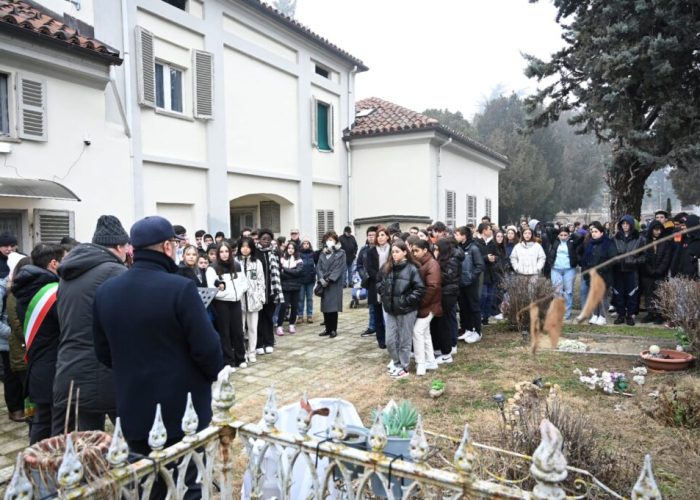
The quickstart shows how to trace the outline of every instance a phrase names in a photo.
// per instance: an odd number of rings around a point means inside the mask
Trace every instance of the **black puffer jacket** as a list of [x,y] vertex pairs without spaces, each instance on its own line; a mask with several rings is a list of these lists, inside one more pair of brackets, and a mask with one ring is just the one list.
[[[695,279],[699,278],[698,262],[700,255],[700,228],[685,234],[676,248],[672,266],[672,276],[682,276]],[[700,226],[700,220],[697,215],[691,215],[687,217],[686,226],[691,228]]]
[[[582,245],[582,254],[579,261],[582,271],[586,270],[608,261],[617,255],[616,248],[614,242],[605,235],[597,240],[591,239],[584,245]],[[612,264],[599,269],[598,272],[609,287],[612,283]],[[585,281],[590,282],[590,273],[583,276]]]
[[[488,243],[484,240],[480,238],[474,238],[475,243],[479,249],[483,258],[484,263],[483,280],[483,284],[494,284],[497,280],[496,276],[498,269],[498,250],[497,245],[494,239],[491,239]],[[487,258],[489,254],[496,256],[496,261],[492,262]]]
[[[49,310],[37,332],[27,352],[28,365],[27,372],[27,392],[34,403],[45,404],[53,404],[53,383],[55,374],[57,354],[60,333],[60,329],[56,303],[54,303]],[[27,265],[20,270],[14,280],[12,289],[17,301],[17,314],[24,325],[25,314],[34,295],[47,284],[59,282],[59,277],[51,272],[33,265]]]
[[452,253],[448,259],[444,260],[439,260],[442,278],[442,297],[457,297],[459,294],[459,283],[462,263],[464,259],[464,252],[459,248],[454,248]]
[[[571,268],[576,268],[578,264],[578,249],[575,242],[571,238],[566,242],[568,249],[569,263]],[[555,263],[559,246],[561,244],[561,240],[557,237],[547,253],[547,264],[551,270],[554,268]]]
[[[645,256],[645,260],[643,270],[643,274],[648,277],[655,279],[662,279],[666,277],[670,267],[673,253],[672,242],[667,240],[657,244],[644,252]],[[661,222],[655,220],[650,223],[646,235],[647,242],[651,243],[654,241],[653,234],[654,227],[661,230],[660,237],[664,237],[665,229]]]
[[90,244],[82,244],[75,247],[65,258],[59,267],[60,283],[58,306],[58,315],[61,326],[56,367],[56,373],[53,388],[55,406],[66,407],[71,379],[80,391],[80,409],[95,412],[112,412],[116,410],[116,404],[112,371],[98,361],[94,351],[93,330],[93,315],[94,299],[97,288],[107,280],[128,271],[123,263],[111,252],[102,246]]
[[[622,217],[617,226],[618,230],[614,237],[614,241],[618,256],[635,250],[641,247],[645,244],[645,239],[639,233],[635,227],[636,222],[631,215],[626,215]],[[645,256],[643,251],[633,255],[627,256],[615,265],[616,269],[622,272],[631,272],[638,271],[640,266],[644,263]],[[622,229],[622,222],[627,222],[631,227],[630,233],[625,234]]]
[[398,264],[394,264],[392,270],[387,273],[382,269],[380,273],[381,280],[378,286],[378,291],[381,296],[382,304],[385,312],[394,315],[400,315],[409,313],[418,310],[421,300],[425,292],[425,285],[416,266],[407,261]]
[[306,285],[315,283],[316,279],[316,266],[314,258],[314,251],[311,249],[305,249],[301,248],[299,256],[303,262],[303,265],[301,277],[301,284]]
[[300,290],[302,283],[302,278],[304,263],[302,259],[293,257],[289,259],[285,257],[280,260],[281,283],[283,291],[287,292]]

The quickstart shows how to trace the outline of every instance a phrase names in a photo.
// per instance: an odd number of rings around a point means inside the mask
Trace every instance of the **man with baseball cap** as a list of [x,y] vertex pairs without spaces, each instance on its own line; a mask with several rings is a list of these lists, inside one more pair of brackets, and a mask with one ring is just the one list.
[[[117,415],[121,420],[122,429],[131,451],[145,455],[149,454],[148,437],[156,412],[156,405],[160,404],[169,446],[183,437],[181,423],[189,392],[199,419],[199,431],[211,422],[211,385],[224,365],[219,336],[213,328],[193,281],[176,274],[177,267],[174,261],[179,241],[170,222],[161,216],[150,216],[137,221],[131,228],[130,237],[134,250],[134,264],[127,272],[106,282],[98,288],[94,307],[94,333],[95,349],[98,359],[112,369],[116,393]],[[161,481],[153,485],[156,496],[164,495],[165,487]],[[186,480],[191,492],[195,486],[188,468]]]

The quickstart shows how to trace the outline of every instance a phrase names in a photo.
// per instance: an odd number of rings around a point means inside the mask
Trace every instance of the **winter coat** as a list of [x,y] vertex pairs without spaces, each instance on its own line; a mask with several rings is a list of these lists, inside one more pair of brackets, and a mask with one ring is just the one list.
[[234,259],[234,268],[235,272],[225,272],[221,274],[217,274],[216,265],[208,266],[206,273],[207,283],[211,283],[215,288],[221,283],[225,284],[224,290],[218,290],[213,300],[233,302],[240,302],[247,291],[250,285],[245,273],[243,273],[239,262]]
[[54,406],[66,408],[71,381],[74,381],[74,389],[80,388],[80,409],[92,412],[114,412],[116,408],[115,391],[112,371],[96,359],[93,340],[93,311],[95,296],[98,287],[107,280],[125,273],[127,269],[117,256],[104,247],[92,244],[79,244],[62,261],[59,268],[60,281],[58,299],[58,315],[61,328],[53,389]]
[[[636,228],[636,222],[631,215],[626,215],[621,218],[617,225],[618,230],[614,237],[614,241],[618,255],[624,254],[644,246],[645,240],[643,236],[639,234]],[[633,255],[628,256],[616,263],[615,266],[620,272],[633,272],[638,271],[640,266],[644,263],[645,256],[644,252],[640,252]],[[622,229],[622,222],[628,222],[631,228],[629,233],[625,234]]]
[[202,270],[197,267],[193,268],[195,269],[189,267],[182,262],[181,262],[179,266],[176,274],[177,274],[186,278],[193,280],[197,287],[205,288],[207,287],[206,270]]
[[[667,275],[671,264],[673,253],[672,241],[663,241],[644,251],[645,257],[643,268],[643,275],[656,280],[664,279]],[[661,229],[661,236],[662,238],[666,230],[661,222],[655,220],[650,223],[647,229],[646,236],[646,242],[651,243],[654,241],[653,234],[654,227]]]
[[[480,238],[474,238],[474,242],[478,247],[481,253],[484,262],[483,283],[486,284],[492,284],[497,280],[496,276],[498,265],[498,249],[495,240],[491,239],[488,243],[484,240]],[[496,261],[492,262],[487,259],[488,254],[496,255]]]
[[0,352],[9,352],[10,348],[9,342],[12,331],[9,323],[7,311],[7,298],[8,294],[7,285],[7,278],[0,278]]
[[349,266],[354,261],[358,251],[358,245],[356,240],[353,235],[346,235],[344,232],[339,238],[339,242],[343,251],[345,252],[346,260],[346,264]]
[[263,266],[265,276],[266,294],[266,303],[284,303],[279,266],[279,259],[276,253],[270,247],[264,248],[258,244],[258,249],[261,254],[260,260]]
[[6,311],[8,318],[8,323],[11,328],[11,333],[9,341],[9,347],[10,367],[13,372],[22,372],[27,370],[27,363],[25,359],[26,352],[22,324],[17,315],[17,303],[14,293],[9,293],[6,298]]
[[282,258],[280,264],[282,289],[287,292],[300,290],[302,282],[302,278],[304,263],[301,258],[290,257],[292,258]]
[[526,275],[530,276],[537,275],[542,272],[546,262],[545,252],[540,244],[536,242],[521,242],[516,245],[511,254],[510,259],[511,265],[515,273],[522,275]]
[[[568,251],[569,263],[570,268],[576,268],[578,264],[578,252],[575,244],[570,238],[566,243]],[[554,242],[551,246],[549,251],[547,255],[547,264],[551,270],[553,269],[555,264],[558,249],[561,242],[560,238],[556,238]]]
[[[597,240],[591,239],[583,246],[582,256],[580,257],[579,264],[582,271],[592,268],[613,258],[617,255],[616,247],[611,239],[605,235]],[[612,283],[612,278],[613,274],[611,265],[602,267],[598,272],[609,287]],[[590,280],[590,274],[585,274],[584,278],[588,283]]]
[[316,272],[315,268],[316,266],[314,258],[314,254],[313,250],[309,249],[302,249],[299,254],[301,259],[303,262],[303,266],[301,276],[301,284],[304,285],[314,284],[316,280]]
[[361,280],[364,281],[368,275],[365,266],[368,253],[371,247],[367,242],[359,251],[356,263],[356,270]]
[[[54,303],[48,311],[37,332],[27,352],[28,367],[27,376],[27,392],[34,403],[50,405],[53,401],[53,384],[55,375],[57,354],[60,334],[60,327],[56,303]],[[24,321],[27,310],[33,297],[47,284],[58,283],[59,277],[46,269],[31,265],[27,265],[20,270],[13,282],[13,292],[17,300],[17,313],[24,327]]]
[[443,297],[457,297],[459,294],[459,284],[461,273],[462,263],[464,259],[464,252],[459,248],[454,248],[450,257],[445,260],[440,259],[439,262],[441,273],[441,293]]
[[417,316],[419,318],[426,318],[431,312],[436,318],[443,315],[441,299],[442,295],[442,286],[441,269],[439,264],[435,258],[427,252],[420,261],[419,272],[425,286],[425,293],[421,299]]
[[259,259],[252,260],[246,256],[237,260],[242,270],[241,272],[245,274],[248,280],[250,286],[244,294],[244,298],[241,302],[242,312],[259,312],[263,308],[266,298],[265,276],[262,263]]
[[[699,277],[698,262],[700,255],[700,228],[694,231],[683,235],[681,241],[677,244],[672,266],[671,276],[681,276],[696,279]],[[686,222],[686,227],[691,228],[700,226],[700,220],[697,215],[688,215]]]
[[341,248],[338,242],[332,250],[325,248],[321,253],[316,268],[317,277],[320,282],[321,278],[327,282],[326,286],[321,297],[321,309],[322,313],[342,312],[343,308],[343,291],[347,269],[345,253]]
[[380,271],[379,260],[379,254],[376,246],[371,246],[368,251],[363,266],[367,276],[362,282],[362,287],[367,289],[368,305],[372,305],[379,304],[381,300],[377,291],[377,287],[380,279],[379,275]]
[[384,310],[387,314],[398,315],[406,314],[418,310],[422,298],[425,294],[425,285],[421,277],[417,267],[408,261],[405,261],[398,264],[394,263],[391,270],[387,273],[383,268],[380,274],[381,280],[378,287],[378,291],[381,296],[382,303]]
[[484,258],[482,255],[477,243],[473,239],[460,243],[459,247],[465,256],[462,262],[460,280],[460,287],[466,287],[478,282],[485,269]]
[[160,403],[168,439],[180,439],[183,435],[181,424],[189,391],[199,420],[198,431],[206,428],[212,418],[211,401],[211,385],[224,365],[220,337],[214,329],[193,282],[175,274],[177,267],[167,255],[149,250],[136,250],[134,265],[126,273],[105,282],[97,289],[94,311],[94,343],[98,359],[113,370],[116,392],[117,414],[120,418],[123,432],[127,440],[147,440],[153,421],[156,405]]

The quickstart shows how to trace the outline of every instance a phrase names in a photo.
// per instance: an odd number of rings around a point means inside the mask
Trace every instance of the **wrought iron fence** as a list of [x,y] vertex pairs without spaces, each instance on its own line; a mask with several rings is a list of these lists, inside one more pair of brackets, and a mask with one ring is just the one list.
[[[148,499],[157,477],[163,483],[169,499],[184,499],[187,492],[186,469],[194,467],[202,498],[294,499],[294,471],[300,468],[308,484],[302,498],[313,499],[338,498],[350,500],[383,497],[391,499],[428,498],[494,498],[539,499],[585,498],[597,491],[598,496],[625,498],[599,481],[587,471],[568,466],[564,455],[561,432],[545,418],[540,424],[541,442],[532,457],[473,442],[466,425],[461,440],[426,432],[420,419],[411,438],[407,457],[384,452],[388,437],[379,413],[366,436],[366,445],[355,448],[347,445],[348,428],[338,407],[330,416],[328,428],[322,436],[310,433],[311,412],[301,406],[296,421],[297,432],[285,432],[277,427],[279,416],[274,389],[270,389],[260,424],[234,421],[232,413],[235,397],[231,369],[224,368],[213,386],[212,400],[213,418],[209,427],[196,433],[199,422],[190,397],[181,423],[185,438],[166,449],[167,436],[158,407],[148,442],[153,451],[148,456],[129,464],[129,450],[118,419],[105,459],[109,467],[100,477],[87,480],[71,435],[66,438],[65,451],[55,478],[48,482],[40,480],[25,463],[23,451],[19,453],[12,479],[5,493],[5,499],[30,500],[56,495],[62,498],[121,498],[129,500]],[[535,485],[531,492],[519,486],[519,482],[491,476],[487,479],[478,477],[476,464],[481,453],[494,453],[522,461]],[[631,499],[661,499],[661,494],[653,476],[651,458],[647,454],[638,480],[631,491]],[[234,491],[234,468],[233,445],[236,438],[240,440],[246,452],[245,478],[240,490]],[[431,459],[440,440],[458,445],[440,467]],[[574,478],[579,492],[566,491],[564,484],[567,477]],[[55,491],[45,492],[49,483],[55,484]]]

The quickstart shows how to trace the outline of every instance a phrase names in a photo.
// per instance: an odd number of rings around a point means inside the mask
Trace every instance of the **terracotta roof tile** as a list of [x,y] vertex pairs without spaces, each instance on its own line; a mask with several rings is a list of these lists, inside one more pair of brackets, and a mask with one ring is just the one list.
[[355,102],[356,116],[355,121],[349,131],[349,136],[355,138],[402,133],[424,130],[435,130],[451,137],[455,140],[487,155],[501,162],[508,163],[507,157],[493,150],[471,138],[442,125],[435,119],[401,106],[379,98],[371,97]]
[[115,65],[121,63],[119,52],[95,39],[83,36],[75,29],[52,17],[26,2],[19,0],[0,0],[0,29],[10,25],[16,29],[25,30],[29,33],[52,39],[60,44],[73,45],[95,53],[108,59],[112,58]]

